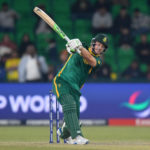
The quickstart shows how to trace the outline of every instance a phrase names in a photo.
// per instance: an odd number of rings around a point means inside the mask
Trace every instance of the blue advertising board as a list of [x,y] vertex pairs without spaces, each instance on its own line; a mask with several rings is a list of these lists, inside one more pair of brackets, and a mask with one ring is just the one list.
[[[98,119],[119,118],[150,118],[150,84],[142,84],[116,83],[112,84],[108,83],[89,83],[85,84],[81,91],[82,95],[80,98],[80,105],[81,119]],[[19,84],[0,84],[0,119],[18,119],[22,120],[27,119],[48,119],[49,109],[49,92],[52,88],[51,84],[38,83],[36,84]],[[52,99],[53,101],[53,107],[55,113],[55,105],[55,101],[56,97],[53,95]],[[60,110],[62,113],[61,105]]]

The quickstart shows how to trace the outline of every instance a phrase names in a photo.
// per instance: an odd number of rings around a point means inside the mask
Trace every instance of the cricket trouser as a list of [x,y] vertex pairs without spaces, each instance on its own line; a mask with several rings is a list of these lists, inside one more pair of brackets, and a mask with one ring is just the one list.
[[79,124],[80,108],[80,104],[79,100],[80,98],[80,94],[75,91],[67,82],[62,79],[58,77],[55,77],[53,83],[53,91],[56,95],[57,99],[60,103],[62,106],[63,111],[64,115],[64,120],[66,124],[66,128],[64,128],[62,136],[62,138],[68,138],[71,134],[71,136],[73,139],[78,135],[82,135]]

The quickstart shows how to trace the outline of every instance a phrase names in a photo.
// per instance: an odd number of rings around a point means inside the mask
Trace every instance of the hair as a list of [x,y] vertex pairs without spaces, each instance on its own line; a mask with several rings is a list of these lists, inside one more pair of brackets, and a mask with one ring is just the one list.
[[7,2],[3,2],[2,4],[3,8],[4,6],[8,6],[8,3]]

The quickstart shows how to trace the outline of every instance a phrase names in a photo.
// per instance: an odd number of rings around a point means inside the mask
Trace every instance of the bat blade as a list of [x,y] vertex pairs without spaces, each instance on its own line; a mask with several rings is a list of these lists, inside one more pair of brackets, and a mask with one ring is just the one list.
[[58,33],[59,36],[67,41],[71,40],[67,37],[67,36],[60,28],[54,21],[51,17],[47,15],[44,11],[37,7],[36,6],[33,10],[36,14],[44,20],[56,33]]

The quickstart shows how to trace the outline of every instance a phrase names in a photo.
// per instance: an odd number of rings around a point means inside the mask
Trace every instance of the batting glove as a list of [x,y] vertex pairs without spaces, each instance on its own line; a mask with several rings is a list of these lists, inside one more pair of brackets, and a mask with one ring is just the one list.
[[74,49],[70,49],[70,48],[66,43],[66,48],[68,53],[71,54],[75,53],[77,51]]
[[73,53],[77,52],[76,51],[80,54],[81,53],[79,49],[82,45],[81,41],[78,39],[72,39],[74,40],[70,40],[66,45],[66,47],[69,49],[66,51]]

